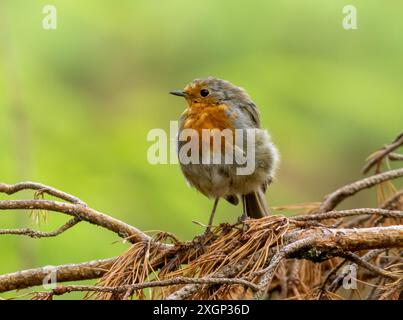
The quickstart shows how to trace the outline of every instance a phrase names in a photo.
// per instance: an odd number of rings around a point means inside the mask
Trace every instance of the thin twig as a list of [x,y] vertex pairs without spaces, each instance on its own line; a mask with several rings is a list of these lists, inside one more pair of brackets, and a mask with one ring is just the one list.
[[[334,279],[332,283],[331,283],[326,291],[332,292],[336,292],[340,286],[342,281],[343,280],[345,276],[344,274],[340,274],[336,279]],[[383,249],[378,249],[370,251],[363,256],[361,258],[362,261],[369,261],[377,256],[384,251],[386,251]],[[347,269],[356,268],[357,268],[357,264],[354,263],[349,265]]]
[[388,160],[397,161],[403,161],[403,154],[394,153],[390,153],[388,157],[390,159]]
[[389,210],[373,208],[362,208],[358,209],[354,209],[335,211],[330,211],[323,213],[305,215],[295,216],[289,219],[292,221],[294,220],[297,221],[311,221],[309,220],[317,221],[329,219],[334,219],[360,215],[375,215],[387,217],[399,218],[403,218],[403,211]]
[[374,157],[367,162],[363,169],[363,173],[365,174],[374,166],[378,164],[382,161],[384,157],[390,154],[390,153],[398,148],[403,145],[403,133],[401,133],[401,134],[397,136],[393,142],[389,145],[380,150]]
[[387,199],[385,201],[383,204],[381,204],[380,208],[385,209],[393,209],[393,207],[399,200],[400,202],[400,198],[403,198],[403,190],[400,190]]
[[88,291],[97,292],[108,292],[116,294],[130,292],[146,288],[169,286],[183,284],[205,284],[214,285],[218,284],[225,285],[242,285],[256,291],[259,289],[257,285],[249,281],[242,279],[218,278],[198,278],[176,277],[176,278],[164,280],[147,282],[137,284],[120,286],[116,287],[92,286],[80,286],[76,285],[55,287],[51,292],[55,295],[62,295],[66,293],[75,292],[90,292]]
[[27,228],[23,229],[0,229],[0,235],[2,234],[17,235],[23,235],[28,236],[32,238],[36,238],[53,237],[59,235],[72,227],[77,224],[82,220],[76,217],[71,219],[66,223],[57,229],[53,231],[49,232],[43,232]]
[[[403,190],[400,190],[394,194],[385,201],[380,205],[380,209],[390,210],[397,209],[396,205],[399,201],[402,196],[403,198]],[[345,228],[348,228],[357,226],[362,225],[372,217],[370,216],[363,216],[353,219],[345,224],[344,225]],[[385,220],[386,216],[382,215],[372,224],[375,226],[377,226]],[[343,220],[340,220],[339,223],[343,223]]]
[[343,256],[352,262],[378,275],[392,279],[399,279],[400,277],[395,275],[392,273],[382,269],[382,268],[376,266],[369,263],[368,262],[357,255],[351,252],[346,252]]
[[149,241],[151,238],[140,230],[121,221],[86,206],[79,204],[75,204],[46,200],[4,200],[0,202],[0,210],[17,210],[21,209],[34,210],[44,210],[62,213],[66,214],[105,228],[115,233],[133,243],[141,241]]
[[319,295],[318,300],[322,300],[323,295],[326,291],[325,288],[327,284],[334,275],[336,275],[337,271],[346,263],[347,259],[344,259],[332,269],[330,270],[325,279],[322,283],[320,290],[320,294]]
[[277,253],[273,257],[270,262],[269,266],[255,273],[254,272],[254,276],[258,276],[262,275],[262,276],[258,283],[259,289],[255,296],[257,299],[261,299],[266,293],[268,287],[273,277],[278,266],[282,260],[291,255],[297,251],[302,249],[314,243],[315,239],[314,237],[308,237],[310,238],[303,239],[295,242],[284,247]]
[[32,182],[23,182],[12,185],[0,183],[0,192],[10,195],[14,194],[23,190],[35,190],[41,193],[46,193],[60,199],[76,204],[80,204],[86,206],[86,203],[81,200],[81,199],[52,187],[38,183]]
[[337,190],[326,196],[324,200],[320,206],[317,212],[321,213],[333,210],[334,208],[344,200],[349,197],[364,189],[370,188],[374,186],[383,182],[398,178],[403,176],[403,169],[394,169],[386,172],[371,176],[361,180],[356,181],[348,185],[342,187]]

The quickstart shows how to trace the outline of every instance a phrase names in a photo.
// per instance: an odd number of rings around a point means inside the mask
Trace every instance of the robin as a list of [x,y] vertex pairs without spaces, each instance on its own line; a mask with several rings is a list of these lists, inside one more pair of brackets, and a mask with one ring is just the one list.
[[[253,142],[254,152],[250,158],[254,160],[254,171],[248,174],[239,174],[237,170],[241,165],[235,162],[229,163],[222,162],[218,163],[185,162],[179,157],[181,169],[188,183],[210,199],[214,199],[214,204],[206,231],[210,231],[219,199],[222,198],[235,205],[239,204],[239,197],[242,201],[243,207],[242,222],[248,217],[255,218],[260,218],[269,214],[265,193],[267,186],[272,182],[279,160],[278,151],[271,141],[268,132],[260,127],[259,110],[244,89],[236,86],[227,81],[213,77],[202,79],[195,79],[182,90],[171,91],[170,94],[185,98],[188,106],[181,116],[179,123],[179,138],[185,129],[192,129],[200,135],[202,130],[231,130],[231,132],[248,130],[254,132],[254,138]],[[232,151],[241,150],[243,155],[247,150],[247,143],[238,144],[232,143]],[[187,142],[178,138],[178,151]],[[225,161],[225,153],[228,149],[221,149]],[[201,151],[204,140],[199,145]],[[245,134],[241,140],[245,143]]]

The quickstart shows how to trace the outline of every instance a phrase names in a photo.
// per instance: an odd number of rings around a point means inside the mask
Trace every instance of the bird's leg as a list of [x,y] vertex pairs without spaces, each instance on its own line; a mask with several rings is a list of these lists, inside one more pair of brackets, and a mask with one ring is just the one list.
[[248,218],[246,204],[246,196],[243,195],[241,196],[243,208],[243,214],[238,219],[238,223],[243,225],[241,230],[243,234],[247,229],[247,226],[245,222]]
[[206,243],[209,236],[210,235],[212,234],[211,231],[212,224],[216,209],[218,204],[219,198],[216,198],[214,202],[213,208],[210,216],[208,225],[205,230],[200,236],[196,237],[198,240],[200,244],[203,251],[204,253],[205,249],[205,243]]
[[243,213],[241,217],[240,218],[240,222],[243,222],[248,218],[246,204],[246,196],[244,195],[240,196],[242,197],[243,211]]
[[211,230],[212,225],[214,216],[215,214],[216,209],[218,204],[219,198],[217,197],[214,202],[213,208],[211,213],[208,225],[204,233],[206,234],[210,232]]

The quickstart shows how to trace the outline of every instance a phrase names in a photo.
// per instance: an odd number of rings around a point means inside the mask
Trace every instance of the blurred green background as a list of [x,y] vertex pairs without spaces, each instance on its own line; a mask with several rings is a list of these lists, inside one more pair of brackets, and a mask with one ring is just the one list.
[[[303,202],[320,201],[325,194],[346,183],[359,178],[364,159],[377,148],[393,139],[403,127],[403,38],[402,2],[368,1],[277,0],[273,1],[140,1],[128,0],[46,1],[0,0],[0,182],[10,183],[31,180],[54,186],[81,198],[94,208],[145,230],[163,230],[175,233],[182,239],[190,239],[203,229],[191,221],[207,222],[212,202],[188,188],[177,165],[150,165],[147,161],[147,132],[153,128],[169,129],[169,120],[176,120],[185,108],[185,101],[168,95],[169,90],[183,87],[194,78],[212,75],[226,79],[246,89],[260,108],[263,126],[269,129],[282,155],[282,162],[276,183],[270,187],[267,195],[272,206]],[[58,237],[40,240],[4,235],[0,239],[0,274],[36,266],[72,263],[118,255],[127,247],[112,233],[84,222]],[[0,213],[0,228],[36,227],[25,212],[4,212]],[[342,7],[347,4],[356,5],[358,12],[358,30],[342,29]],[[42,29],[43,7],[46,3],[56,5],[58,17],[56,30]],[[241,213],[241,208],[221,202],[215,222],[233,222]],[[52,230],[68,218],[51,212],[47,223],[40,226],[41,230]],[[368,191],[347,205],[374,205],[374,191]],[[32,199],[32,192],[19,195]]]

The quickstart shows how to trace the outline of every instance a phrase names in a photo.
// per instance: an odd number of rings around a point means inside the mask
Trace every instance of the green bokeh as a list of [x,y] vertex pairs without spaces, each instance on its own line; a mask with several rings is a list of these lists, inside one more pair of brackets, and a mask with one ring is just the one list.
[[[150,165],[147,161],[147,132],[153,128],[169,129],[169,121],[178,119],[185,106],[184,102],[167,94],[169,90],[182,87],[193,78],[214,75],[228,80],[245,88],[260,108],[263,126],[268,128],[282,155],[282,163],[276,183],[268,190],[270,205],[318,201],[328,192],[359,177],[363,161],[372,151],[393,138],[403,128],[403,41],[401,36],[403,3],[379,1],[348,1],[358,9],[358,30],[343,30],[342,25],[344,1],[299,0],[253,1],[213,1],[191,2],[183,0],[159,1],[50,1],[0,0],[0,182],[11,183],[24,180],[37,181],[54,186],[80,197],[92,207],[145,230],[163,230],[175,233],[182,239],[189,239],[202,229],[191,220],[206,223],[212,202],[188,188],[177,165]],[[127,247],[114,234],[88,224],[83,223],[57,238],[36,240],[4,235],[0,240],[0,274],[28,267],[78,262],[117,255]],[[35,227],[24,212],[1,212],[0,228]],[[42,28],[42,9],[45,4],[55,4],[58,15],[57,30],[47,31]],[[215,222],[235,221],[242,209],[221,202]],[[49,222],[40,226],[46,231],[61,225],[66,217],[49,213]],[[349,205],[374,205],[374,192],[370,190]]]

